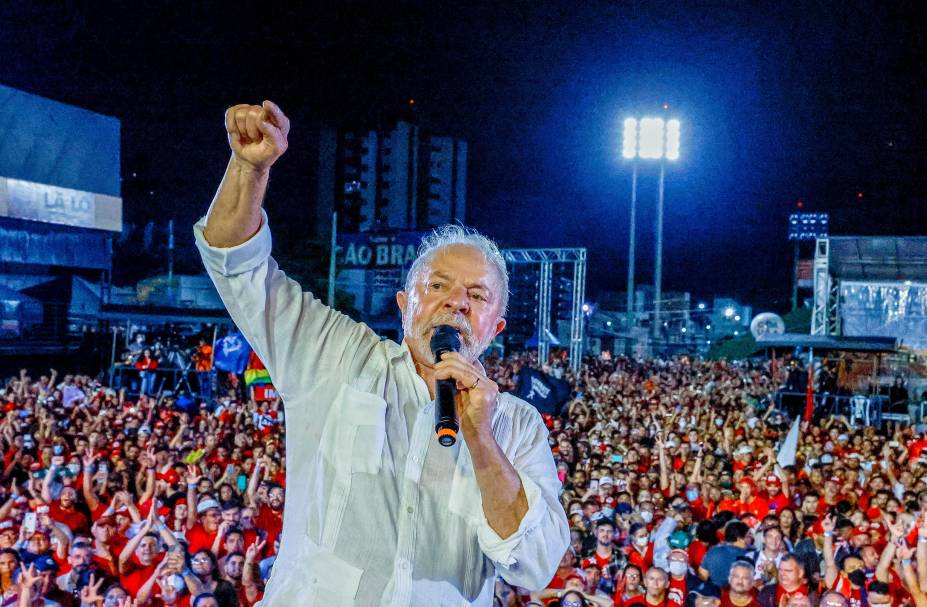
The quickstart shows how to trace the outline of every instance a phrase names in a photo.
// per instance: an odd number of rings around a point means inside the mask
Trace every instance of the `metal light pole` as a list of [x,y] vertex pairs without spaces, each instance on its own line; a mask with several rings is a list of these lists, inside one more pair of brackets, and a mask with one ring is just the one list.
[[634,324],[634,299],[635,277],[636,221],[637,191],[637,162],[635,161],[632,166],[632,182],[630,216],[629,243],[629,255],[627,281],[627,332],[629,335]]
[[635,239],[637,164],[636,159],[651,159],[660,161],[656,217],[653,334],[655,338],[661,334],[663,225],[665,162],[678,160],[680,145],[680,121],[675,119],[667,120],[660,118],[627,118],[624,122],[622,153],[624,158],[633,160],[631,226],[629,261],[628,291],[629,319],[633,298],[634,248]]
[[662,262],[663,240],[663,220],[664,198],[664,163],[661,158],[659,177],[656,216],[654,287],[654,337],[659,337],[662,329],[661,318],[662,292]]
[[630,249],[628,257],[628,318],[631,319],[631,308],[633,304],[635,223],[637,208],[637,158],[660,160],[660,180],[657,192],[656,235],[653,276],[653,338],[660,337],[662,327],[661,310],[663,303],[663,189],[667,160],[677,160],[679,156],[679,121],[660,118],[626,118],[624,122],[624,132],[621,155],[634,161],[631,182],[631,224]]

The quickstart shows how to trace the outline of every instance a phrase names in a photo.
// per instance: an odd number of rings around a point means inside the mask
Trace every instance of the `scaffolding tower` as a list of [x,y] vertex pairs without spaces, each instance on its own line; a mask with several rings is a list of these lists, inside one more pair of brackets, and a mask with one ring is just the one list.
[[587,250],[583,248],[533,248],[531,249],[506,249],[501,251],[507,264],[528,264],[539,265],[540,269],[538,284],[538,305],[536,327],[538,339],[538,362],[543,365],[548,357],[550,345],[549,337],[550,333],[551,309],[552,267],[555,263],[573,264],[573,287],[570,323],[571,327],[569,354],[570,364],[575,372],[579,369],[583,353],[584,313],[582,308],[585,298],[585,282]]

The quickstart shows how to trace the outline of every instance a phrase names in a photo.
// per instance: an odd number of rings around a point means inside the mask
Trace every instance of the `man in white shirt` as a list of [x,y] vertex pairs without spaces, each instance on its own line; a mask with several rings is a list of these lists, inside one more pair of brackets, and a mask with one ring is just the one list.
[[[402,344],[381,340],[370,329],[329,308],[284,275],[270,256],[271,238],[262,204],[271,165],[286,151],[289,121],[277,106],[266,101],[260,106],[236,105],[225,114],[232,158],[208,213],[193,229],[205,265],[231,316],[268,369],[286,407],[287,493],[281,547],[261,605],[458,606],[491,604],[496,572],[512,584],[538,590],[549,582],[569,541],[567,522],[557,496],[560,486],[541,416],[529,404],[499,390],[476,359],[504,326],[509,283],[501,254],[489,239],[452,225],[435,232],[425,243],[397,300],[405,333]],[[456,379],[461,438],[451,449],[439,446],[434,434],[434,380]],[[428,344],[435,326],[448,323],[460,331],[462,350],[434,361]]]

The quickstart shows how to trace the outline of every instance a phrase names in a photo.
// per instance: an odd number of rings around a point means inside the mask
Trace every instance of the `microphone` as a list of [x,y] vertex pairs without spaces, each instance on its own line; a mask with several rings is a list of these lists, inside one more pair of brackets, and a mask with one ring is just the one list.
[[[453,446],[456,442],[459,428],[456,412],[456,381],[452,378],[436,380],[435,385],[435,429],[439,444],[445,447]],[[448,325],[439,325],[435,329],[430,341],[431,349],[437,363],[445,353],[459,351],[461,345],[458,330]]]

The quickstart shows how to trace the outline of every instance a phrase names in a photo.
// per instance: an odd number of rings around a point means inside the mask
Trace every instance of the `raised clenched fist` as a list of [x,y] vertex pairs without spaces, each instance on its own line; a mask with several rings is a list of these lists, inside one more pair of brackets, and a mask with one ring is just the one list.
[[286,150],[288,145],[287,138],[290,126],[289,120],[275,103],[265,100],[262,105],[252,105],[244,104],[236,105],[228,109],[225,116],[226,127],[230,146],[237,160],[245,165],[258,170],[267,170]]

